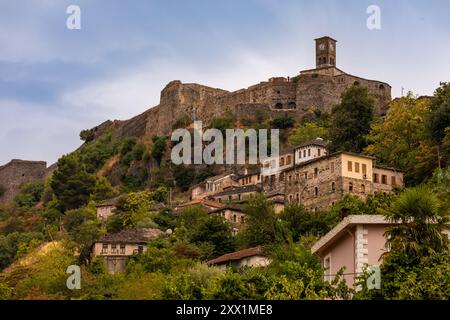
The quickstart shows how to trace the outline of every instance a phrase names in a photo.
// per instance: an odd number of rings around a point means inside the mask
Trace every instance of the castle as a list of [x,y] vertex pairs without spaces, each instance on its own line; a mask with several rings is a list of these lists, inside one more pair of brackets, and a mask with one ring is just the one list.
[[171,82],[161,91],[160,104],[127,121],[115,121],[121,135],[151,136],[158,135],[169,135],[175,122],[179,119],[186,118],[191,119],[194,113],[197,119],[209,124],[213,118],[223,115],[226,110],[232,111],[237,119],[248,118],[256,115],[258,111],[266,111],[272,118],[281,113],[287,113],[298,119],[302,119],[307,113],[316,110],[323,112],[330,112],[334,105],[340,102],[341,94],[352,85],[357,84],[367,87],[369,92],[375,99],[375,107],[378,114],[382,115],[386,113],[391,96],[391,86],[384,82],[365,79],[348,74],[336,67],[336,40],[329,37],[323,37],[315,39],[316,59],[316,68],[302,71],[296,77],[275,77],[244,89],[231,92],[224,90],[196,84],[185,84],[177,80]]

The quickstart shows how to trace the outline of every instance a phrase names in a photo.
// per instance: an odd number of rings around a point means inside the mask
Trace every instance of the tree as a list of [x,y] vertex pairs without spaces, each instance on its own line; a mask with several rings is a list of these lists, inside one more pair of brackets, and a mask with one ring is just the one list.
[[430,114],[427,125],[428,124],[433,140],[438,144],[442,142],[446,134],[445,131],[450,125],[450,83],[442,82],[439,88],[436,89],[433,97],[431,101]]
[[153,157],[160,165],[161,161],[162,157],[163,157],[166,146],[166,137],[162,137],[154,136],[152,139],[153,143],[151,151],[152,158]]
[[371,124],[374,118],[374,99],[368,93],[367,88],[358,85],[354,85],[341,94],[341,103],[333,108],[331,116],[331,126],[329,131],[329,135],[332,140],[329,146],[330,151],[333,152],[342,150],[360,153],[367,145],[365,136],[369,133]]
[[299,145],[305,142],[318,138],[323,138],[327,137],[327,130],[325,127],[321,126],[314,122],[307,122],[295,128],[289,139],[293,145]]
[[240,232],[239,236],[247,247],[274,243],[279,235],[277,231],[277,227],[279,224],[272,205],[263,195],[259,195],[248,202],[243,211],[248,217],[245,229]]
[[191,242],[195,243],[199,243],[204,242],[211,243],[214,247],[212,254],[213,255],[207,258],[213,258],[228,253],[235,251],[235,243],[234,238],[232,235],[231,225],[225,220],[221,217],[212,215],[208,217],[200,223],[191,236]]
[[386,233],[391,251],[404,251],[406,255],[416,262],[423,258],[435,253],[448,252],[448,237],[443,231],[449,221],[449,217],[448,208],[442,206],[434,193],[429,189],[422,186],[406,189],[392,204],[388,209],[383,211],[388,221],[396,224],[388,229]]
[[54,173],[52,178],[51,185],[55,195],[59,201],[62,211],[78,208],[88,203],[88,201],[95,186],[95,179],[93,176],[86,172],[85,166],[80,162],[79,156],[75,153],[66,155],[59,159],[57,164],[57,168]]
[[[408,182],[420,182],[428,174],[416,169],[418,163],[417,159],[421,153],[426,154],[420,147],[426,143],[427,135],[426,121],[429,110],[429,101],[425,99],[416,99],[411,96],[407,96],[393,101],[390,105],[386,119],[382,122],[378,122],[373,125],[368,139],[370,144],[365,151],[370,154],[375,156],[382,163],[397,168],[405,173],[405,180]],[[431,151],[431,156],[435,153]]]
[[87,143],[95,139],[95,134],[93,130],[87,129],[86,130],[82,130],[80,133],[80,138],[81,140],[86,142]]
[[94,188],[92,192],[92,200],[99,201],[107,199],[114,197],[117,193],[116,192],[109,182],[105,177],[100,177],[96,179],[96,180]]
[[19,193],[15,198],[15,202],[17,206],[21,207],[30,208],[36,205],[40,200],[44,192],[44,183],[40,181],[36,182],[32,182],[22,186]]
[[273,119],[272,124],[273,127],[277,129],[286,129],[290,128],[294,126],[294,120],[291,116],[287,114],[283,114],[283,115],[277,117]]

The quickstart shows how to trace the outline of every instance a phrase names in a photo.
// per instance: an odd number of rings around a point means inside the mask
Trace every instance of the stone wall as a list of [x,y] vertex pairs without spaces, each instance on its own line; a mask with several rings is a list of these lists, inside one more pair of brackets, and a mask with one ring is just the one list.
[[11,202],[20,190],[21,185],[32,182],[42,180],[44,179],[46,172],[46,162],[40,161],[27,161],[14,159],[7,164],[0,167],[0,184],[5,190],[4,194],[0,196],[0,202]]

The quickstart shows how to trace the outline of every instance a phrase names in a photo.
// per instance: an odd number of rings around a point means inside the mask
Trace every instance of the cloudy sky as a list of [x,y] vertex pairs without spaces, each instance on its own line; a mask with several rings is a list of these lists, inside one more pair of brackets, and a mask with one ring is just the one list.
[[[341,0],[337,1],[213,0],[69,0],[0,0],[0,164],[16,158],[54,162],[63,154],[71,151],[80,145],[78,134],[83,129],[92,127],[108,119],[127,119],[157,104],[160,90],[171,80],[178,79],[184,82],[195,82],[231,90],[247,87],[273,76],[292,76],[303,70],[314,66],[314,39],[327,34],[338,40],[337,65],[346,72],[371,79],[386,81],[393,86],[393,97],[401,95],[402,87],[420,95],[430,95],[441,81],[450,81],[450,4],[449,0],[415,1],[406,0],[388,1]],[[70,30],[66,28],[67,8],[71,3],[81,7],[81,30]],[[381,9],[381,30],[369,30],[366,25],[368,5],[377,4]]]

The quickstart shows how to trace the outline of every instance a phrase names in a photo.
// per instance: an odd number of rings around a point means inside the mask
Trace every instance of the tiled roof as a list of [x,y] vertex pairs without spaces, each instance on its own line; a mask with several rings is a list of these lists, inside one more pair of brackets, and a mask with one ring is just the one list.
[[259,246],[251,248],[250,248],[235,252],[226,254],[214,259],[207,262],[209,264],[215,264],[238,260],[248,257],[259,255],[263,255],[262,248]]
[[147,243],[151,240],[158,238],[165,233],[158,229],[148,228],[134,228],[132,229],[127,229],[123,230],[119,233],[109,234],[105,236],[96,242],[115,243]]

